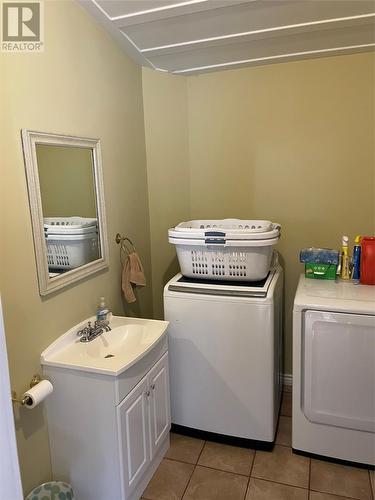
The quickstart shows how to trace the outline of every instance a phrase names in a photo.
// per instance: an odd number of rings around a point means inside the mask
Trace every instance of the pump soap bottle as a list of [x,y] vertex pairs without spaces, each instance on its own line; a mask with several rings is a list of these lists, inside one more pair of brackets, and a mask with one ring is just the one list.
[[100,302],[96,313],[97,321],[106,321],[109,313],[109,311],[105,304],[105,300],[104,297],[100,297]]

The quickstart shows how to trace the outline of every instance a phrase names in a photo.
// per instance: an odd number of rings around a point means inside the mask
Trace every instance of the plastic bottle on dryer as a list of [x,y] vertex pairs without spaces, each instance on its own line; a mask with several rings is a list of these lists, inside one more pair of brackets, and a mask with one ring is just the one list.
[[350,261],[348,249],[348,236],[343,236],[342,239],[341,260],[341,264],[340,279],[344,281],[349,281],[350,279]]
[[375,285],[375,237],[363,236],[361,242],[361,257],[360,280],[360,284],[371,285]]
[[352,276],[352,280],[353,284],[358,284],[360,281],[360,271],[361,249],[361,238],[360,236],[356,236],[355,240],[355,244],[353,250],[353,261]]

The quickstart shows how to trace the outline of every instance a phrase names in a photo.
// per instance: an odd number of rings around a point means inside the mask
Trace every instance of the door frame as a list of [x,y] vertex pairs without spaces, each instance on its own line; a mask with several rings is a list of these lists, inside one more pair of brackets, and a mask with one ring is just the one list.
[[1,299],[0,297],[0,444],[0,481],[2,492],[2,497],[11,500],[22,500],[23,496],[19,465],[15,431],[14,418],[11,397],[11,392],[8,363]]

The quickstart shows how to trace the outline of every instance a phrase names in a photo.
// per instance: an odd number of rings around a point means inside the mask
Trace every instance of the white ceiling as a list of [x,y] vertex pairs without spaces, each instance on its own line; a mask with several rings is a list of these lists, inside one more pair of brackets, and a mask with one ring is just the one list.
[[144,66],[179,74],[194,74],[223,69],[280,62],[290,60],[375,50],[375,2],[371,0],[182,0],[80,0],[81,4],[116,38],[131,57]]

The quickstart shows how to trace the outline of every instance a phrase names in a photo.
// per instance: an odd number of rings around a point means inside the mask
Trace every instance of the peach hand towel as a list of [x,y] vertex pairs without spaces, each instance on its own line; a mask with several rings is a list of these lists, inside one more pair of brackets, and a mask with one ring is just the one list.
[[146,286],[146,281],[142,264],[138,255],[136,252],[131,252],[127,257],[123,268],[122,277],[122,288],[124,295],[125,299],[128,303],[132,303],[136,301],[136,297],[134,293],[133,286]]

